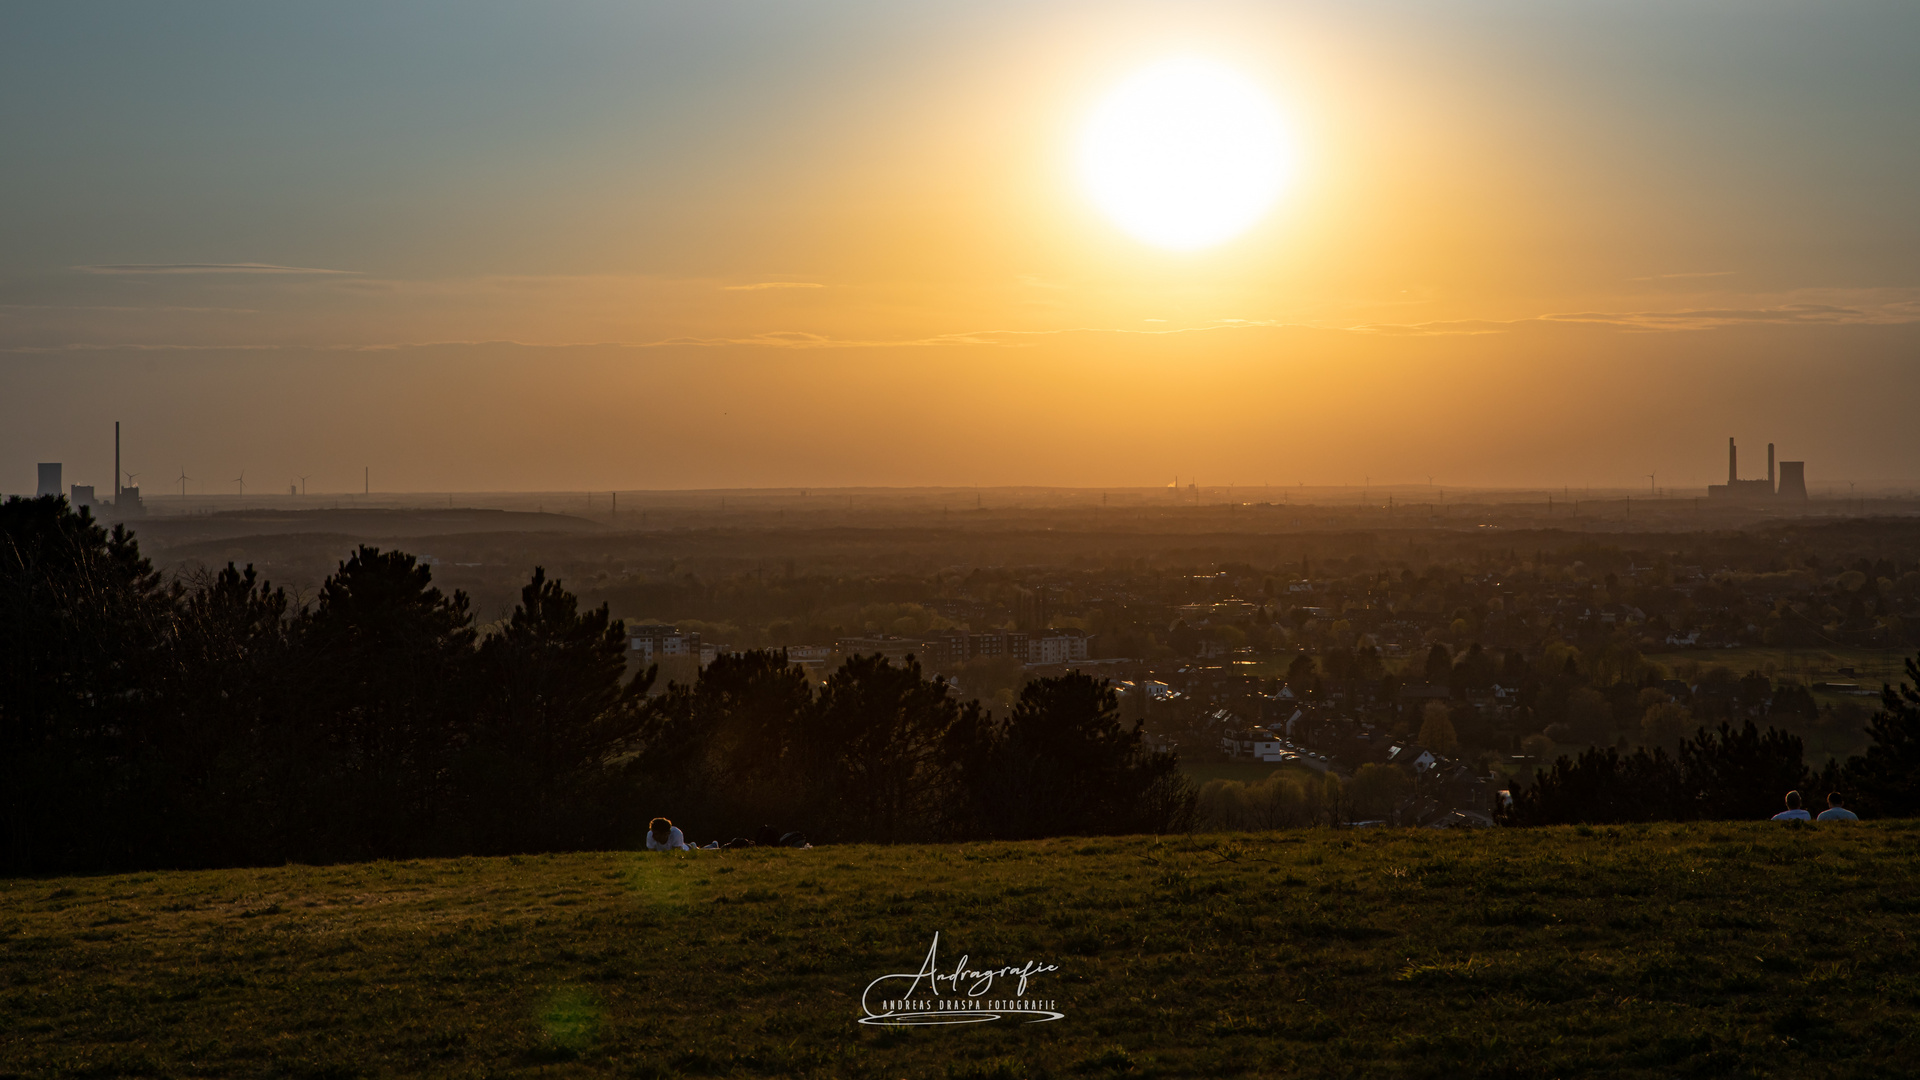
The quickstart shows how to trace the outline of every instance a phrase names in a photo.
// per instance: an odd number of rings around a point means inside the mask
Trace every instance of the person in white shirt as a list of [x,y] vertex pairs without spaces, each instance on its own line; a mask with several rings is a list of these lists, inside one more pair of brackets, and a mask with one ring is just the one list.
[[646,848],[650,851],[692,850],[685,840],[682,830],[674,826],[670,820],[663,817],[655,817],[650,823],[646,841]]
[[1818,815],[1817,820],[1823,822],[1859,821],[1857,814],[1845,808],[1843,796],[1838,792],[1832,792],[1828,797],[1829,808]]
[[1773,817],[1772,821],[1798,821],[1803,822],[1811,820],[1811,816],[1802,806],[1802,798],[1800,793],[1796,790],[1787,792],[1785,799],[1787,809]]

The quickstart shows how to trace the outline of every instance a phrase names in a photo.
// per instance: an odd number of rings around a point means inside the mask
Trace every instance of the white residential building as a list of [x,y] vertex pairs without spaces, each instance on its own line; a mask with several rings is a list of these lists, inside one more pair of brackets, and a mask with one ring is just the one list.
[[703,664],[711,661],[702,646],[699,634],[694,632],[683,633],[677,627],[660,624],[642,624],[628,627],[630,654],[642,664],[652,664],[666,657],[681,656],[695,656]]
[[1027,662],[1031,664],[1058,664],[1088,660],[1087,640],[1084,633],[1049,630],[1032,634],[1027,640]]

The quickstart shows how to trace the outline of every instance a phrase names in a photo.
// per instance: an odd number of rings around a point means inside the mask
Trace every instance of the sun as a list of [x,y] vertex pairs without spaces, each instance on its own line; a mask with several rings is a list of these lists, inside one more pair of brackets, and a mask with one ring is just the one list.
[[1284,124],[1274,105],[1258,86],[1226,66],[1196,58],[1179,58],[1143,69],[1116,86],[1094,110],[1080,138],[1078,161],[1080,178],[1093,202],[1123,230],[1146,243],[1186,252],[1216,245],[1242,233],[1268,213],[1290,176],[1293,163]]

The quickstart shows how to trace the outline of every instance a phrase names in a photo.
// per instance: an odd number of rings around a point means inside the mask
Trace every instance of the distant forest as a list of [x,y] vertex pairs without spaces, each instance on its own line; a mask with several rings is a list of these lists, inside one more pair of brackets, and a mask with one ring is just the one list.
[[509,617],[482,635],[463,593],[444,594],[413,555],[362,546],[301,606],[246,567],[166,581],[142,556],[135,537],[49,497],[0,503],[0,868],[10,873],[263,864],[636,846],[651,815],[673,816],[696,841],[750,836],[762,824],[827,841],[903,841],[1159,831],[1186,827],[1195,797],[1172,755],[1145,750],[1138,727],[1122,727],[1113,691],[1084,675],[1029,682],[1008,714],[996,718],[910,665],[854,657],[817,689],[778,652],[752,651],[721,656],[692,683],[655,690],[656,671],[627,676],[625,631],[604,606],[590,611],[536,567]]

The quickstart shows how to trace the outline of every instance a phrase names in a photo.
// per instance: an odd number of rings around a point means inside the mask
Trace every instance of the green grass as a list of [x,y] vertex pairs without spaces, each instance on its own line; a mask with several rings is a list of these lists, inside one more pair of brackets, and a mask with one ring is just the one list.
[[1279,773],[1294,772],[1318,777],[1320,771],[1298,764],[1277,764],[1251,760],[1241,760],[1180,762],[1181,771],[1197,785],[1203,785],[1211,780],[1222,779],[1252,783],[1262,781]]
[[[1863,689],[1878,690],[1883,682],[1899,683],[1904,677],[1904,659],[1913,654],[1904,648],[1881,650],[1838,647],[1789,649],[1766,647],[1742,647],[1727,649],[1698,649],[1648,653],[1645,658],[1672,668],[1691,660],[1704,668],[1722,665],[1739,677],[1750,671],[1760,671],[1778,678],[1794,678],[1806,682],[1858,682]],[[1838,673],[1841,667],[1852,667],[1857,675],[1847,677]]]
[[[1899,684],[1906,679],[1903,664],[1908,654],[1900,649],[1884,650],[1837,648],[1816,649],[1745,648],[1689,650],[1648,654],[1646,658],[1674,667],[1689,660],[1705,667],[1722,666],[1739,676],[1756,670],[1781,679],[1791,678],[1807,683],[1850,682],[1873,694],[1862,696],[1819,689],[1811,691],[1815,702],[1822,707],[1846,707],[1871,713],[1881,708],[1878,693],[1883,683]],[[1831,756],[1843,759],[1864,752],[1868,742],[1862,727],[1769,719],[1761,725],[1778,724],[1804,740],[1808,762],[1817,768]],[[1856,673],[1850,676],[1839,674],[1840,667],[1851,667]]]
[[[33,1077],[692,1076],[1002,1077],[1912,1076],[1920,1066],[1920,823],[1789,829],[1764,823],[1485,832],[1318,831],[1233,837],[1086,839],[941,847],[851,847],[674,856],[616,853],[0,881],[0,1075]],[[1068,1015],[1054,1024],[888,1032],[856,1024],[860,991],[876,975],[914,969],[937,930],[946,962],[1059,964],[1033,987]]]

